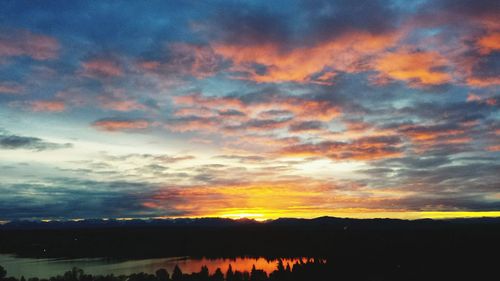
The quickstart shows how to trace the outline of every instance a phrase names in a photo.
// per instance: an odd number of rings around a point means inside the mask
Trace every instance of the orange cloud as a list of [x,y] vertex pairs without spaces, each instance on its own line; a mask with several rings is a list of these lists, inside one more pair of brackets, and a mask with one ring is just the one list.
[[472,93],[469,93],[467,97],[467,102],[474,102],[483,103],[488,105],[493,106],[497,105],[497,100],[494,98],[482,97]]
[[469,93],[466,100],[467,102],[480,101],[483,99],[479,96],[475,94],[471,93]]
[[500,85],[500,77],[470,77],[466,79],[467,84],[471,86],[478,87],[488,87],[493,86]]
[[102,119],[94,122],[92,126],[98,129],[106,131],[121,131],[132,130],[145,129],[150,126],[150,122],[146,120],[142,119],[129,120],[113,119]]
[[500,145],[490,145],[492,146],[488,146],[486,149],[489,151],[495,152],[500,151]]
[[449,61],[438,53],[436,52],[414,52],[402,49],[396,52],[386,54],[380,57],[373,62],[373,68],[378,71],[379,71],[382,79],[386,77],[393,79],[405,81],[417,86],[420,85],[438,85],[452,81],[452,76],[444,70],[440,70],[450,65]]
[[373,127],[372,125],[366,122],[362,121],[349,120],[345,120],[344,123],[344,124],[349,132],[363,132],[368,130]]
[[172,97],[175,104],[193,108],[201,108],[211,110],[227,110],[229,109],[238,110],[245,113],[249,116],[254,117],[260,116],[264,112],[271,110],[278,110],[287,111],[293,114],[297,118],[303,120],[312,120],[329,121],[338,116],[341,112],[339,107],[331,104],[331,102],[318,100],[308,99],[305,97],[271,97],[270,99],[255,101],[247,104],[238,98],[232,97],[206,97],[198,93],[189,95]]
[[152,71],[157,69],[160,67],[161,63],[157,61],[141,61],[143,62],[139,62],[138,65],[140,69]]
[[294,98],[290,97],[281,101],[276,101],[276,106],[285,110],[288,110],[294,113],[299,119],[306,120],[312,120],[329,121],[333,119],[339,115],[341,111],[339,107],[332,105],[329,101],[306,100],[298,98]]
[[441,144],[453,145],[466,144],[471,142],[474,140],[467,134],[469,128],[475,126],[476,122],[466,122],[456,126],[449,127],[437,125],[432,125],[428,126],[422,125],[409,125],[400,127],[398,131],[410,139],[410,141],[414,144],[417,151],[425,151]]
[[480,54],[485,55],[490,54],[491,52],[500,50],[500,32],[495,32],[486,35],[478,39],[477,44],[478,45]]
[[65,106],[64,102],[60,101],[33,101],[28,103],[32,111],[39,112],[61,112],[65,110]]
[[450,130],[445,130],[439,131],[429,130],[413,131],[407,130],[406,133],[413,141],[424,141],[435,140],[442,137],[447,137],[451,135],[459,135],[464,133],[464,131],[463,130],[455,129],[448,129]]
[[17,83],[13,82],[0,82],[0,94],[19,94],[24,91],[24,87],[21,85]]
[[[359,63],[363,59],[382,51],[396,43],[399,38],[399,34],[392,34],[376,35],[364,32],[352,32],[347,35],[315,46],[299,48],[288,51],[283,50],[276,44],[254,45],[213,44],[214,52],[233,62],[232,72],[236,73],[234,77],[259,82],[291,82],[328,84],[335,75],[335,71],[354,72],[362,70]],[[263,66],[263,72],[256,69],[255,65]]]
[[117,62],[111,60],[103,59],[94,59],[82,63],[82,69],[81,73],[83,76],[96,78],[111,77],[122,76],[123,72],[122,68],[119,66]]
[[202,118],[184,118],[186,119],[174,120],[170,121],[165,124],[165,128],[172,131],[177,132],[187,132],[198,131],[211,132],[215,132],[219,130],[218,126],[219,124],[214,119]]
[[[249,138],[249,134],[258,133],[267,134],[273,131],[284,130],[292,126],[291,130],[298,131],[308,124],[310,129],[314,122],[327,122],[337,117],[341,112],[340,108],[325,100],[316,100],[308,96],[295,96],[271,95],[244,102],[240,97],[229,97],[205,96],[198,93],[188,95],[172,97],[174,104],[180,107],[174,113],[175,118],[167,122],[165,128],[172,131],[179,132],[218,133],[226,136],[225,143],[230,144],[237,143],[229,137],[238,136],[238,140],[245,141]],[[328,130],[327,126],[316,126],[316,130],[308,130],[319,134],[321,130]],[[266,142],[271,146],[273,142],[271,137],[266,137]],[[245,145],[260,146],[256,143],[246,142]],[[297,125],[301,124],[300,129]]]
[[101,106],[106,109],[109,109],[117,111],[125,111],[140,110],[144,110],[146,107],[136,101],[132,100],[110,100],[106,99],[101,102]]
[[13,30],[8,33],[0,33],[0,57],[28,56],[36,60],[48,60],[57,58],[60,46],[57,40],[51,37],[43,35],[35,34],[25,30]]

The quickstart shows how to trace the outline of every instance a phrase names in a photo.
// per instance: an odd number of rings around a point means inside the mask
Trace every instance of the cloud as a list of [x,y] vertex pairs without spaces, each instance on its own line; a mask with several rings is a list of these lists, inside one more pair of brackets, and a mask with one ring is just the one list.
[[[362,4],[358,3],[319,1],[312,3],[300,2],[277,9],[264,5],[250,5],[241,3],[237,5],[225,5],[208,14],[207,19],[200,28],[215,53],[231,63],[228,70],[231,78],[255,81],[259,83],[278,83],[282,82],[309,83],[332,86],[338,73],[346,72],[351,73],[364,71],[366,62],[370,57],[391,47],[400,40],[400,18],[405,14],[394,5],[388,5],[382,1],[370,1]],[[297,14],[297,9],[302,12]]]
[[[250,94],[241,97],[233,96],[205,96],[199,93],[174,97],[173,100],[176,105],[188,108],[201,108],[205,110],[215,110],[219,111],[236,110],[251,117],[266,117],[261,114],[267,114],[271,111],[275,112],[280,111],[283,113],[285,111],[291,113],[296,118],[302,120],[315,120],[330,121],[339,115],[341,111],[340,107],[327,100],[320,100],[311,95],[293,96],[288,96],[284,94],[271,94],[263,93],[259,95],[254,95]],[[237,118],[243,114],[236,114]]]
[[473,87],[489,87],[493,86],[500,85],[499,70],[500,62],[500,52],[495,52],[478,58],[472,59],[466,64],[465,69],[466,80],[467,84]]
[[281,50],[279,45],[269,44],[240,45],[232,44],[214,43],[213,47],[216,53],[233,62],[231,69],[235,78],[250,80],[261,83],[295,82],[302,83],[333,84],[331,79],[335,77],[336,72],[344,72],[353,73],[365,70],[362,65],[363,60],[385,50],[397,42],[399,34],[374,34],[358,31],[354,31],[327,42],[322,42],[314,46],[302,47],[289,50]]
[[56,100],[35,100],[29,101],[31,100],[21,101],[13,101],[8,104],[13,107],[18,107],[24,110],[27,110],[33,112],[62,112],[66,110],[66,103],[63,101],[58,99]]
[[257,155],[219,155],[215,157],[217,158],[233,160],[236,160],[242,163],[258,163],[263,162],[268,160],[266,157]]
[[170,164],[179,162],[189,160],[195,159],[195,156],[189,155],[176,156],[174,155],[164,155],[144,154],[128,154],[124,155],[118,156],[113,156],[109,155],[105,157],[108,159],[115,161],[124,161],[140,159],[148,160],[163,164]]
[[54,101],[45,101],[40,100],[36,101],[32,101],[28,103],[29,106],[32,111],[37,112],[61,112],[65,110],[66,108],[64,102],[60,101],[52,100]]
[[112,218],[135,217],[151,217],[163,215],[181,215],[182,213],[174,209],[152,210],[144,207],[142,203],[151,196],[155,186],[150,184],[121,181],[103,181],[83,180],[72,178],[52,178],[27,183],[5,184],[0,185],[0,200],[5,203],[0,206],[0,218],[5,220],[24,219],[58,219],[81,218]]
[[104,78],[122,76],[124,71],[118,62],[114,60],[108,59],[101,59],[97,58],[86,61],[82,62],[82,67],[80,71],[80,75],[93,78]]
[[93,122],[92,126],[100,130],[109,131],[111,132],[120,131],[141,130],[146,129],[151,126],[151,122],[145,119],[131,119],[109,118],[103,118],[105,119],[100,119]]
[[495,28],[499,26],[498,22],[496,19],[500,8],[496,5],[495,0],[470,1],[466,0],[442,0],[438,1],[429,1],[420,6],[417,12],[417,21],[431,25],[450,25],[448,27],[461,28],[465,25],[473,24],[485,28]]
[[382,81],[386,77],[392,79],[406,81],[410,83],[410,85],[419,86],[438,85],[450,82],[452,81],[452,77],[445,69],[449,66],[449,62],[437,52],[414,52],[402,49],[396,52],[384,54],[374,62],[374,69],[380,73]]
[[479,52],[480,54],[485,55],[489,54],[494,51],[499,51],[500,49],[500,32],[496,32],[498,33],[494,33],[488,34],[478,39],[477,44],[480,49]]
[[104,109],[108,109],[118,111],[125,111],[144,110],[148,107],[141,103],[140,103],[135,99],[130,97],[127,93],[125,89],[119,88],[110,88],[103,93],[97,97],[97,102],[100,107]]
[[493,97],[486,97],[477,95],[473,93],[469,93],[466,100],[468,102],[474,102],[486,104],[490,106],[494,106],[498,104],[497,98]]
[[227,125],[222,129],[229,131],[267,131],[274,130],[287,127],[289,124],[291,119],[252,119],[245,122],[241,123],[237,125]]
[[[500,84],[497,78],[498,73],[491,74],[491,70],[495,68],[495,53],[498,48],[496,40],[500,31],[500,24],[498,24],[497,15],[500,11],[499,7],[491,0],[475,1],[461,0],[457,1],[441,0],[443,1],[429,1],[420,6],[415,15],[411,20],[415,35],[420,30],[434,30],[438,34],[432,35],[422,32],[420,36],[424,37],[416,48],[427,50],[432,50],[438,52],[447,59],[452,67],[448,72],[457,79],[469,86],[479,88],[490,87]],[[490,70],[489,76],[484,73],[485,68]],[[441,38],[433,43],[436,38]]]
[[223,62],[221,57],[214,53],[211,47],[207,45],[201,45],[182,43],[172,43],[167,46],[166,50],[161,49],[161,54],[158,58],[144,59],[137,62],[137,67],[140,72],[159,74],[163,76],[176,76],[185,77],[183,76],[194,77],[200,79],[206,78],[214,75],[223,68]]
[[[308,124],[313,126],[313,122],[328,122],[338,117],[341,113],[340,106],[330,101],[322,99],[310,94],[294,96],[278,93],[268,93],[264,92],[252,93],[239,96],[234,95],[228,96],[209,96],[197,93],[173,97],[173,102],[177,109],[174,112],[174,116],[166,121],[165,128],[175,132],[190,132],[214,134],[221,134],[245,139],[254,138],[254,136],[245,136],[255,133],[271,133],[281,130],[286,130],[293,124],[297,130],[297,124],[303,122],[312,122]],[[326,126],[316,127],[316,131],[327,130]],[[232,139],[227,139],[227,143],[234,143]]]
[[102,108],[109,109],[117,111],[125,111],[142,110],[146,109],[146,107],[136,101],[132,100],[108,100],[104,99],[101,104]]
[[500,145],[490,145],[492,146],[488,146],[486,149],[486,150],[494,152],[496,152],[500,151]]
[[498,185],[499,180],[494,171],[498,168],[498,164],[494,157],[479,156],[471,157],[455,155],[456,156],[424,154],[410,154],[406,156],[392,159],[383,159],[371,162],[371,165],[377,169],[365,181],[374,187],[391,189],[400,189],[411,190],[414,197],[445,197],[450,198],[464,196],[476,196],[481,197],[498,191],[494,188]]
[[112,87],[105,87],[104,89],[97,91],[90,91],[89,89],[81,88],[72,88],[57,92],[54,96],[54,98],[63,103],[68,107],[78,107],[82,108],[89,107],[97,107],[106,110],[125,112],[144,110],[146,110],[151,107],[139,101],[139,98],[134,95],[128,93],[125,89]]
[[185,105],[193,107],[203,107],[211,109],[211,108],[220,109],[237,109],[245,107],[244,103],[236,97],[215,97],[217,96],[209,97],[205,96],[200,93],[191,94],[180,96],[176,96],[172,98],[175,104],[180,105]]
[[266,153],[266,152],[279,149],[285,147],[299,144],[302,140],[296,136],[279,136],[267,134],[267,135],[260,134],[254,132],[253,134],[237,135],[232,139],[225,142],[230,147],[236,148],[240,151],[243,150],[248,149],[254,152]]
[[68,143],[61,144],[57,143],[48,142],[36,137],[30,137],[15,135],[8,134],[5,132],[0,131],[0,149],[25,149],[38,151],[58,149],[68,148],[72,147],[72,144]]
[[58,41],[54,38],[47,36],[33,33],[27,30],[4,30],[6,29],[0,31],[0,57],[14,57],[27,56],[37,60],[47,60],[54,59],[58,57],[60,47]]
[[168,120],[165,124],[165,128],[166,128],[174,132],[190,132],[194,131],[203,132],[216,132],[218,128],[219,122],[214,118],[207,118],[195,116],[187,116],[189,117],[184,117]]
[[350,142],[340,142],[326,141],[317,143],[301,144],[285,147],[279,151],[279,155],[286,156],[299,156],[303,157],[314,156],[326,157],[337,160],[367,160],[367,161],[384,158],[398,157],[403,154],[403,143],[400,137],[396,136],[384,136],[382,137],[365,137],[353,140]]
[[290,132],[312,132],[320,130],[322,130],[325,128],[325,124],[319,121],[307,121],[303,122],[295,123],[291,124],[289,128]]
[[[451,136],[454,140],[457,137],[461,138],[464,137],[467,128],[464,126],[444,124],[445,125],[441,125],[405,125],[400,128],[399,131],[409,137],[414,141],[418,142],[420,141],[424,142],[429,141],[450,141]],[[467,140],[471,141],[470,140],[469,136],[465,136]]]
[[467,84],[474,87],[492,87],[498,85],[500,85],[500,79],[495,77],[484,78],[476,77],[469,77],[467,80]]
[[7,82],[0,82],[0,94],[17,95],[22,93],[23,91],[24,93],[25,88],[21,85],[19,83],[6,81]]

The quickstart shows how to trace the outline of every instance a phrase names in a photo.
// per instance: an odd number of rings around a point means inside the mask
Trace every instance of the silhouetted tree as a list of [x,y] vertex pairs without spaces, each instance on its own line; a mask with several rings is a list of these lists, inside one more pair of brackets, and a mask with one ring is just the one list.
[[256,266],[254,264],[251,271],[250,280],[253,281],[266,281],[268,280],[266,272],[262,270],[258,270],[254,267]]
[[228,269],[226,273],[226,281],[232,281],[236,280],[234,278],[234,272],[233,272],[231,264],[229,264]]
[[234,274],[233,281],[243,281],[243,277],[241,272],[237,271],[235,271]]
[[283,263],[281,259],[279,259],[277,269],[279,272],[283,272],[285,271]]
[[128,281],[156,281],[156,277],[153,275],[142,272],[140,273],[135,273],[130,275],[128,279]]
[[160,281],[169,281],[169,274],[166,269],[162,268],[160,269],[159,269],[155,272],[157,280]]
[[207,266],[202,266],[200,271],[197,275],[199,281],[208,281],[209,279],[209,271]]
[[212,275],[211,280],[214,281],[224,281],[224,276],[220,268],[217,268],[214,274]]
[[286,273],[285,270],[283,263],[281,259],[278,260],[277,270],[273,271],[270,275],[270,280],[276,280],[276,281],[280,280],[284,280],[285,278]]
[[81,280],[83,275],[84,275],[84,271],[82,269],[75,267],[74,267],[69,271],[65,272],[64,276],[64,280],[67,281],[79,281]]
[[4,279],[6,277],[7,273],[7,272],[1,265],[0,268],[0,280]]
[[174,268],[172,275],[172,281],[182,281],[183,277],[182,271],[181,270],[178,266],[177,264]]

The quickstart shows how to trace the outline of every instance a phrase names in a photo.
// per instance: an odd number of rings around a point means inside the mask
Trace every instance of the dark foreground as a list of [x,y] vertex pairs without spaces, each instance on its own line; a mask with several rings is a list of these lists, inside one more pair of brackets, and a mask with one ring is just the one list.
[[[222,279],[219,274],[208,276],[206,271],[189,275],[169,274],[173,280],[305,280],[313,281],[330,280],[488,280],[497,275],[496,270],[500,245],[500,219],[475,219],[438,221],[426,220],[413,221],[391,220],[359,220],[328,218],[320,218],[313,220],[286,219],[262,223],[213,219],[163,221],[102,222],[94,221],[44,224],[20,223],[6,225],[0,228],[0,253],[11,253],[27,257],[97,257],[142,258],[178,256],[209,257],[265,256],[273,258],[308,256],[317,258],[315,262],[297,264],[290,268],[279,268],[272,274],[264,276],[257,268],[253,273],[238,273],[236,279],[226,276]],[[163,275],[136,274],[126,277],[100,277],[81,274],[78,270],[50,281],[69,280],[75,281],[92,280],[170,280]]]

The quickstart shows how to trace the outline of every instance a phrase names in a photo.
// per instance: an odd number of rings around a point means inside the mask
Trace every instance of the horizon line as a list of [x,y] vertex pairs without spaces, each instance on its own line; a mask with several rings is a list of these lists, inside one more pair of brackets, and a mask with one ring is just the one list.
[[385,219],[396,220],[413,221],[430,219],[435,220],[462,219],[500,218],[500,211],[481,211],[475,212],[453,211],[428,211],[424,212],[410,212],[412,215],[419,214],[423,216],[349,216],[327,215],[322,215],[306,217],[288,216],[269,218],[262,218],[258,216],[244,216],[240,217],[236,216],[193,216],[179,217],[175,216],[147,217],[120,217],[112,218],[106,217],[98,218],[94,217],[84,218],[59,218],[51,219],[29,218],[25,218],[6,220],[0,220],[0,225],[4,225],[13,222],[38,222],[42,223],[57,222],[62,222],[97,221],[129,221],[168,220],[193,219],[225,219],[235,221],[241,221],[268,222],[283,219],[312,220],[323,218],[332,218],[358,220],[367,220]]

